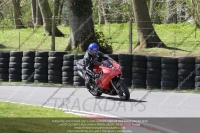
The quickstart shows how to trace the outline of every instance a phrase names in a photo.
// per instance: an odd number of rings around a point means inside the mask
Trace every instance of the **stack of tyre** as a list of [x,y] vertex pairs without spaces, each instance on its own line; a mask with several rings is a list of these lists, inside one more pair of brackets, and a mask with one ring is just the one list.
[[9,70],[9,81],[12,82],[18,82],[20,81],[21,83],[21,70],[22,70],[21,66],[22,64],[22,60],[23,52],[19,51],[11,51],[10,54]]
[[62,72],[63,60],[63,56],[68,53],[64,52],[59,52],[51,51],[49,52],[48,65],[48,82],[51,83],[60,83],[61,85],[62,81]]
[[73,71],[74,67],[74,55],[70,54],[67,54],[63,56],[63,60],[62,75],[62,83],[65,84],[73,85],[73,78],[72,78],[74,75],[74,69]]
[[147,64],[147,60],[146,56],[140,55],[133,55],[132,70],[132,87],[135,88],[146,88],[146,74]]
[[35,71],[34,78],[34,82],[38,82],[47,83],[48,81],[48,52],[42,52],[39,51],[35,52],[35,61],[34,65]]
[[23,52],[22,63],[22,74],[21,79],[22,77],[22,82],[33,82],[34,80],[34,73],[35,69],[34,68],[35,52],[31,51],[26,51],[28,52]]
[[118,56],[118,54],[108,54],[108,56],[117,62],[119,61]]
[[147,56],[147,76],[146,79],[147,77],[146,85],[147,83],[147,88],[160,88],[161,86],[161,57],[151,56]]
[[[77,68],[74,63],[74,71],[73,84],[75,86],[85,86],[85,82],[83,78],[78,75],[77,70]],[[75,54],[74,57],[74,61],[79,61],[77,60],[83,59],[84,55],[82,54]]]
[[176,58],[162,57],[161,63],[162,61],[162,67],[161,65],[162,69],[161,84],[161,89],[175,89],[177,87],[178,81],[178,59]]
[[129,87],[131,87],[132,75],[132,65],[133,55],[125,54],[119,54],[118,56],[120,66],[121,64],[122,70],[122,77],[121,77],[125,84]]
[[180,57],[178,60],[178,89],[193,89],[195,84],[195,58],[193,57]]
[[1,52],[0,55],[0,81],[8,81],[9,77],[8,79],[9,75],[9,64],[10,52]]
[[195,90],[200,90],[200,57],[197,57],[195,60],[195,64],[196,62],[195,67]]

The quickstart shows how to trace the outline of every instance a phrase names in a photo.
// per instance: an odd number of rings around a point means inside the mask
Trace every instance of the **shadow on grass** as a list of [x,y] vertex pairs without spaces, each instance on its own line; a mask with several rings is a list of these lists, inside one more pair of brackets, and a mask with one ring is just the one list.
[[181,49],[172,47],[166,47],[163,49],[173,50],[177,50],[187,52],[192,52],[190,51]]
[[1,44],[0,45],[1,50],[3,48],[7,48],[5,45]]

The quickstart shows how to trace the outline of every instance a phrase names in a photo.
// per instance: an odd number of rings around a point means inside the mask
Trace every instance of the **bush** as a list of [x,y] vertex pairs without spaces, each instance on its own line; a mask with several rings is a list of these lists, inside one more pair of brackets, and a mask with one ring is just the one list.
[[112,54],[113,52],[112,44],[111,46],[110,44],[109,46],[108,41],[110,38],[105,38],[104,34],[102,34],[104,33],[96,30],[95,31],[95,36],[97,40],[97,44],[99,45],[100,49],[100,51],[106,54]]

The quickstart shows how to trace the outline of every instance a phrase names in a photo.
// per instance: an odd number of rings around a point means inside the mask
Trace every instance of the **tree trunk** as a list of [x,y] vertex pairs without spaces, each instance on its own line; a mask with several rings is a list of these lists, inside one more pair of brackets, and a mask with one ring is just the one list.
[[21,16],[20,5],[20,0],[12,0],[13,5],[14,9],[14,19],[15,29],[25,28],[22,22]]
[[0,0],[0,18],[1,20],[4,16],[3,12],[4,10],[3,6],[4,2],[4,0]]
[[40,8],[39,9],[39,5],[38,0],[36,0],[36,22],[35,27],[39,27],[43,25],[43,20]]
[[76,0],[67,0],[68,16],[69,20],[70,32],[70,41],[66,49],[67,50],[78,49],[79,47],[82,51],[86,51],[88,47],[91,42],[96,42],[96,40],[94,32],[94,27],[92,17],[92,4],[91,0],[86,0],[82,1]]
[[101,2],[101,0],[98,0],[98,12],[99,24],[104,24],[103,18],[102,15],[103,17],[102,13]]
[[[41,11],[44,24],[45,34],[48,35],[52,35],[52,13],[49,5],[48,0],[38,0],[40,9]],[[55,36],[59,37],[64,36],[64,35],[56,26],[55,32]]]
[[191,4],[190,11],[190,12],[195,22],[197,28],[200,28],[200,17],[199,13],[200,15],[200,10],[198,1],[192,0],[190,0],[190,6]]
[[108,10],[104,7],[108,4],[106,2],[105,4],[103,3],[101,4],[102,14],[104,19],[104,23],[107,24],[108,22],[108,16],[107,18]]
[[61,18],[64,4],[65,1],[63,0],[62,1],[60,5],[60,8],[58,16],[59,16],[58,20],[58,24],[61,25],[61,19],[63,18]]
[[54,14],[56,18],[56,22],[57,22],[56,24],[57,26],[60,18],[59,14],[60,6],[60,0],[54,0],[54,13],[56,14]]
[[60,8],[60,0],[54,0],[54,9],[55,7],[54,11],[56,12],[54,12],[55,16],[58,16]]
[[133,7],[135,19],[136,24],[137,28],[138,38],[135,48],[145,48],[162,47],[166,47],[166,46],[160,39],[155,31],[150,18],[149,14],[146,0],[133,0]]
[[165,19],[165,23],[177,23],[177,6],[176,8],[177,5],[176,0],[167,0],[167,11]]
[[152,20],[153,18],[154,5],[155,0],[150,0],[149,15]]
[[184,22],[186,19],[186,1],[184,0],[182,0],[181,3],[180,7],[181,6],[180,16],[180,20],[178,21]]
[[35,26],[36,20],[36,0],[32,0],[31,3],[32,16],[32,20]]

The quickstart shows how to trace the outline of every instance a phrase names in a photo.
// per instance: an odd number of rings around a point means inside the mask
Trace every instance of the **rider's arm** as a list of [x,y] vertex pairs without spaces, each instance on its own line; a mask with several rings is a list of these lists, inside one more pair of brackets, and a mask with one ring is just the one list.
[[107,59],[115,61],[112,59],[112,58],[99,51],[99,54],[102,59],[107,60]]
[[96,76],[95,75],[93,71],[92,72],[93,65],[91,64],[90,57],[86,54],[84,58],[84,60],[86,72],[88,74],[92,77]]

